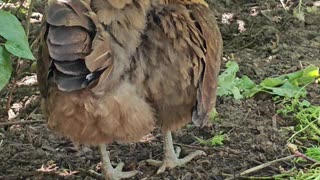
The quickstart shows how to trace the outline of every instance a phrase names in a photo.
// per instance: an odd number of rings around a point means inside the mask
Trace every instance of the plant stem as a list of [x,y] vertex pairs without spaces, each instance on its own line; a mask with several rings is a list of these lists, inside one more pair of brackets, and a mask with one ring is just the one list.
[[319,120],[317,119],[313,121],[306,125],[306,126],[295,133],[286,141],[289,142],[297,135],[305,130],[315,122]]

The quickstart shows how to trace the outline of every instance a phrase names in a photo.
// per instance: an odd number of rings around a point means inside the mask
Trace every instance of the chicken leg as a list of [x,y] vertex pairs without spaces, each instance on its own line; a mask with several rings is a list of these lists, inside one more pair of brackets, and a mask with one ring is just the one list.
[[123,178],[127,178],[135,176],[138,172],[139,171],[135,171],[123,172],[122,169],[124,165],[124,163],[119,163],[116,168],[114,168],[112,167],[108,153],[106,150],[106,145],[99,145],[99,149],[102,163],[101,164],[102,172],[106,180],[118,180]]
[[171,131],[167,131],[164,135],[164,157],[163,161],[159,161],[151,159],[147,160],[147,163],[154,166],[160,166],[160,167],[157,172],[157,174],[159,174],[163,172],[167,169],[172,169],[176,167],[176,166],[180,166],[185,164],[187,163],[197,156],[202,155],[206,155],[206,153],[204,151],[198,150],[194,152],[191,153],[185,157],[181,159],[178,159],[180,154],[181,150],[180,148],[176,148],[176,152],[174,149],[173,144]]

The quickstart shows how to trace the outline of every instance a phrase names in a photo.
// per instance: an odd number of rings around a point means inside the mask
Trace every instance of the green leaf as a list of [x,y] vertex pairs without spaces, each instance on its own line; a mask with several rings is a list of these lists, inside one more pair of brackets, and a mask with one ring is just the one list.
[[30,50],[26,35],[22,26],[16,17],[10,13],[6,11],[2,10],[0,10],[0,35],[7,40],[5,44],[6,49],[11,53],[16,56],[23,58],[30,59],[35,59]]
[[244,77],[243,75],[239,81],[238,80],[237,86],[245,97],[249,97],[247,96],[251,90],[257,86],[249,77],[244,75]]
[[267,78],[257,85],[247,76],[243,76],[239,79],[236,75],[239,70],[239,67],[237,63],[233,61],[230,61],[226,64],[227,68],[219,77],[218,90],[218,96],[232,96],[236,99],[249,98],[260,92],[265,92],[273,95],[287,97],[293,97],[297,98],[306,96],[307,92],[304,86],[315,81],[316,79],[320,79],[319,67],[314,65],[310,65],[304,69],[291,73],[272,78]]
[[311,7],[306,7],[307,12],[311,13],[312,14],[317,14],[318,10],[318,9],[315,5]]
[[306,89],[300,86],[302,86],[306,85],[316,80],[319,76],[319,68],[314,65],[309,65],[309,66],[302,70],[301,70],[291,73],[279,76],[279,77],[272,78],[268,78],[264,80],[257,86],[253,88],[247,93],[246,97],[251,97],[257,93],[260,92],[266,92],[275,95],[279,96],[292,97],[298,96],[301,97],[305,96],[307,93]]
[[299,8],[295,8],[293,12],[293,14],[297,19],[301,21],[305,21],[305,16],[304,11],[301,10],[300,12]]
[[224,139],[225,141],[226,136],[222,134],[220,135],[216,135],[210,139],[206,140],[199,138],[195,136],[194,136],[199,143],[203,145],[210,146],[222,146],[223,144]]
[[256,85],[250,78],[246,76],[242,76],[241,78],[236,77],[236,73],[239,71],[239,67],[237,63],[233,61],[229,61],[226,65],[227,69],[219,76],[218,93],[218,96],[226,96],[231,95],[236,99],[238,100],[244,98],[243,94],[246,95],[250,90],[256,86]]
[[209,117],[211,122],[213,122],[217,119],[218,115],[218,111],[217,113],[216,108],[213,108],[211,112]]
[[257,85],[249,78],[250,77],[243,75],[245,76],[242,76],[239,82],[240,82],[238,86],[240,89],[245,90],[251,89]]
[[7,84],[10,78],[12,70],[12,67],[9,55],[7,51],[1,46],[0,47],[0,90]]
[[211,140],[210,145],[213,146],[222,146],[223,144],[224,139],[225,141],[225,135],[215,135]]
[[320,161],[320,147],[314,147],[312,148],[308,148],[306,152],[306,154],[307,156],[312,158],[318,161]]
[[274,87],[282,84],[286,81],[285,78],[277,77],[279,78],[267,78],[260,83],[261,86],[266,87]]
[[29,48],[29,46],[28,44],[24,45],[23,43],[20,44],[16,42],[11,41],[7,41],[5,44],[6,49],[11,53],[14,55],[19,57],[33,60],[34,58]]
[[309,107],[311,104],[309,101],[305,100],[304,100],[299,104],[303,107]]
[[243,97],[240,92],[239,88],[235,87],[234,86],[231,90],[231,91],[233,95],[236,100],[242,99]]
[[307,93],[306,89],[301,87],[295,86],[292,84],[288,82],[286,84],[285,82],[282,86],[278,87],[271,88],[272,92],[271,94],[274,94],[280,96],[289,97],[289,98],[297,96],[300,97],[304,97]]
[[239,98],[240,91],[237,89],[236,84],[236,74],[239,70],[239,68],[236,62],[232,61],[228,61],[226,65],[227,69],[219,76],[218,93],[218,96],[222,96],[235,95],[233,96]]
[[310,83],[314,81],[316,81],[314,80],[320,76],[319,73],[319,67],[318,67],[314,65],[309,65],[309,66],[302,70],[302,76],[296,78],[296,83],[297,81],[298,85],[305,85]]

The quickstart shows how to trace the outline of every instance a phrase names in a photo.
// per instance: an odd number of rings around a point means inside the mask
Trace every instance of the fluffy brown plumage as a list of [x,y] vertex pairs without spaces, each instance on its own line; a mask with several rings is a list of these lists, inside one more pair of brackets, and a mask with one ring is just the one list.
[[165,133],[178,129],[192,120],[195,124],[200,126],[205,125],[216,100],[217,78],[220,67],[220,61],[222,54],[222,39],[215,18],[203,0],[54,0],[50,0],[48,6],[46,22],[44,26],[38,64],[38,78],[42,99],[42,107],[48,120],[49,127],[60,134],[69,138],[73,141],[81,144],[98,145],[115,141],[122,142],[135,142],[148,133],[158,124]]

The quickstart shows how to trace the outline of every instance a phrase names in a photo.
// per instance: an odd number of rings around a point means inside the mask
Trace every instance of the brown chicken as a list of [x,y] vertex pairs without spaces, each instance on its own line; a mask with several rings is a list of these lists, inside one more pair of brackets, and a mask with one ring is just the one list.
[[102,161],[103,175],[108,179],[118,179],[134,176],[137,172],[122,172],[122,163],[113,169],[104,144],[115,142],[135,142],[151,131],[157,124],[164,134],[164,148],[165,154],[162,162],[149,160],[149,164],[160,165],[159,173],[183,164],[204,153],[198,150],[182,159],[178,159],[179,153],[174,151],[171,132],[180,128],[187,123],[192,121],[198,126],[203,126],[207,124],[210,113],[214,106],[216,100],[217,78],[220,67],[220,61],[222,54],[222,39],[214,17],[204,0],[49,0],[44,30],[41,35],[42,39],[37,70],[39,85],[42,98],[42,107],[50,128],[77,143],[91,145],[99,145]]

